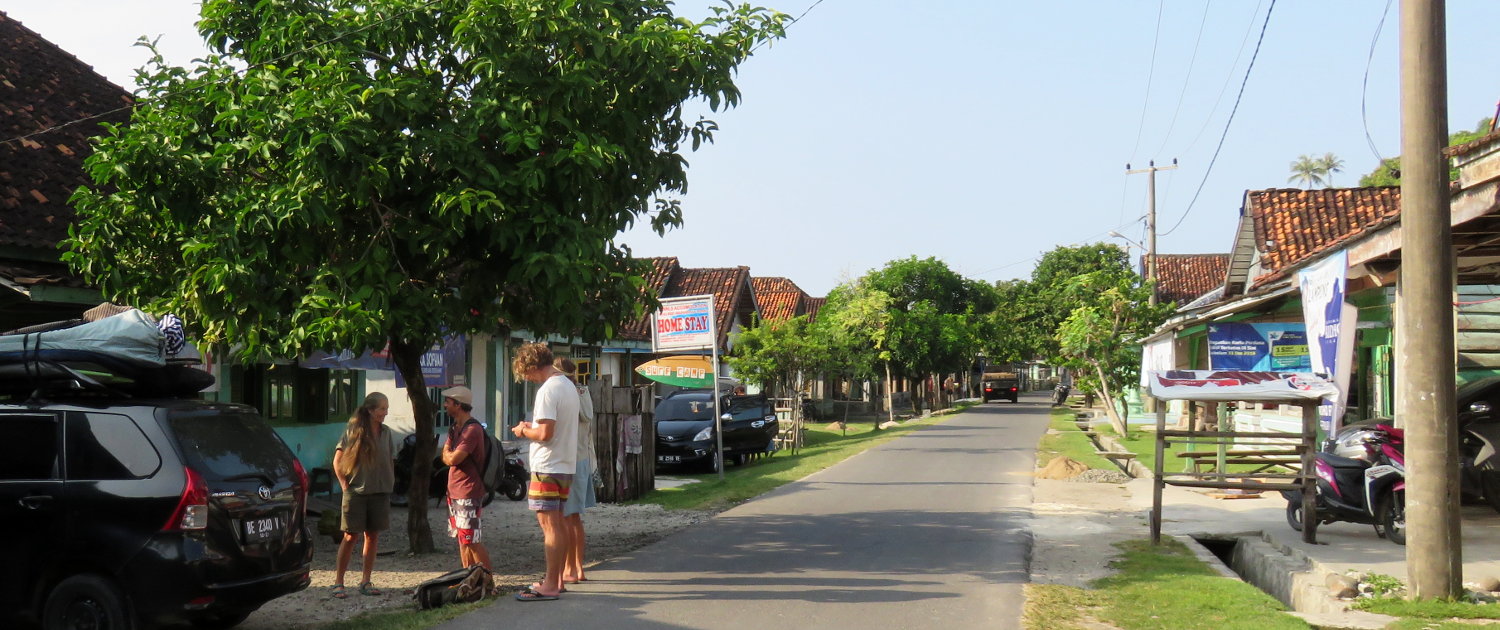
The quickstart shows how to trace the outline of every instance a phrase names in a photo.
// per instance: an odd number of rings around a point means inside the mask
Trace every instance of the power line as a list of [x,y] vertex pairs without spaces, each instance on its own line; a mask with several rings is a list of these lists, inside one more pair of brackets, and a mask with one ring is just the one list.
[[1153,46],[1144,99],[1135,144],[1130,152],[1131,161],[1134,161],[1144,129],[1144,124],[1149,107],[1150,95],[1154,77],[1154,71],[1159,42],[1160,31],[1165,0],[1159,0],[1159,5],[1155,31],[1153,38]]
[[1158,156],[1163,152],[1175,128],[1175,124],[1180,112],[1195,66],[1198,52],[1208,13],[1213,0],[1205,0],[1204,8],[1187,71],[1177,103],[1162,142],[1153,157]]
[[1275,0],[1271,0],[1253,53],[1248,65],[1234,105],[1225,126],[1218,144],[1193,197],[1182,215],[1171,228],[1160,234],[1162,236],[1168,235],[1177,229],[1190,213],[1199,197],[1222,149],[1228,133],[1243,97],[1248,80],[1258,57],[1271,16],[1274,12]]
[[[1068,246],[1075,246],[1084,244],[1090,242],[1094,242],[1112,232],[1118,231],[1129,227],[1141,221],[1145,217],[1141,217],[1129,222],[1123,223],[1108,230],[1091,235],[1073,243]],[[1041,260],[1045,253],[1043,253],[992,268],[976,272],[974,276],[982,276],[986,274],[1005,269],[1029,262],[1036,262]]]
[[1386,4],[1372,39],[1368,54],[1362,83],[1361,102],[1361,114],[1364,131],[1368,146],[1377,159],[1377,169],[1384,164],[1384,159],[1376,146],[1369,128],[1366,104],[1367,100],[1369,74],[1372,65],[1374,52],[1392,3],[1391,0],[1387,0]]
[[1254,31],[1255,16],[1258,15],[1264,0],[1260,0],[1252,12],[1235,59],[1230,68],[1213,105],[1210,109],[1210,113],[1205,119],[1199,130],[1187,148],[1179,154],[1187,154],[1194,148],[1204,132],[1212,122],[1212,115],[1217,109],[1233,78],[1233,68],[1237,67],[1239,61],[1242,57],[1250,36]]
[[[810,12],[814,8],[823,3],[824,0],[816,0],[813,4],[809,6],[799,15],[788,24],[788,27],[798,22]],[[750,52],[754,52],[772,40],[768,39],[765,39],[752,48]]]
[[[53,132],[74,125],[107,117],[122,111],[133,109],[151,101],[187,93],[218,83],[226,81],[228,76],[217,80],[203,82],[160,96],[155,99],[146,99],[100,113],[69,121],[33,132],[1,141],[0,145],[20,142],[35,136]],[[429,1],[388,17],[379,19],[366,25],[340,34],[328,39],[259,63],[249,65],[242,71],[236,71],[231,77],[268,65],[275,64],[293,56],[301,54],[361,32],[430,7],[446,0],[429,0]]]

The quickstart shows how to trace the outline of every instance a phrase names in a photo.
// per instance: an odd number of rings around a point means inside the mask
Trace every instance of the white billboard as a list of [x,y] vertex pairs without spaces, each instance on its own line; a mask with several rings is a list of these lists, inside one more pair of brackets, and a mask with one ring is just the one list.
[[661,300],[661,308],[653,314],[652,331],[653,352],[657,353],[680,350],[711,349],[716,347],[716,334],[714,322],[713,295],[700,295],[665,299]]

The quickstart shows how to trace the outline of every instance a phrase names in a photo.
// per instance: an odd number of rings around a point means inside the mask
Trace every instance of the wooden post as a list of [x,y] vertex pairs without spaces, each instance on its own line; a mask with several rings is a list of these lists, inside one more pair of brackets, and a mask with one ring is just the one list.
[[[1198,432],[1197,422],[1198,420],[1196,401],[1183,401],[1187,407],[1187,429],[1190,435],[1187,439],[1187,451],[1196,451],[1198,446],[1196,437],[1191,434]],[[1184,458],[1184,472],[1196,472],[1193,458]]]
[[1164,435],[1167,410],[1167,405],[1158,404],[1156,414],[1155,459],[1153,467],[1153,501],[1150,522],[1151,540],[1153,545],[1159,545],[1161,537],[1162,509],[1162,502],[1164,484],[1163,475],[1163,461],[1165,449]]
[[[1218,443],[1216,458],[1216,469],[1218,473],[1217,480],[1222,481],[1227,480],[1227,451],[1232,440],[1220,439]],[[1226,423],[1225,415],[1227,404],[1216,401],[1213,405],[1215,421],[1215,431],[1233,431],[1232,424]]]
[[1314,462],[1316,449],[1316,431],[1319,420],[1318,408],[1321,400],[1302,402],[1302,450],[1301,459],[1302,465],[1301,478],[1303,495],[1302,504],[1303,541],[1310,544],[1316,543],[1316,530],[1319,521],[1316,514],[1316,471]]

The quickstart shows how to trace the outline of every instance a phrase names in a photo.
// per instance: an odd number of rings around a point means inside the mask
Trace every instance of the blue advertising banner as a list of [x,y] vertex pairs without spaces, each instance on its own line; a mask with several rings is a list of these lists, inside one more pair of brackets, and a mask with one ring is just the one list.
[[1339,388],[1340,394],[1326,398],[1320,409],[1322,428],[1329,432],[1336,431],[1344,410],[1344,392],[1347,392],[1349,376],[1348,357],[1341,361],[1341,357],[1352,356],[1352,339],[1342,340],[1346,328],[1354,325],[1353,317],[1348,323],[1343,320],[1346,309],[1351,309],[1344,304],[1348,257],[1346,250],[1335,253],[1297,273],[1307,329],[1311,339],[1312,370],[1333,380]]
[[1291,372],[1310,372],[1311,362],[1305,325],[1292,323],[1221,323],[1209,325],[1208,331],[1210,369],[1217,370]]

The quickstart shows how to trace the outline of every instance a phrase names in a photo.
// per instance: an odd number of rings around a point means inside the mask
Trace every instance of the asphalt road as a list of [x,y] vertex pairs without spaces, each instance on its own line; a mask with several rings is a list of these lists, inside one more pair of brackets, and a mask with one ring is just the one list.
[[606,628],[611,630],[689,628],[736,629],[1019,628],[1023,585],[1028,581],[1029,529],[1034,448],[1047,423],[1047,400],[1040,395],[1023,397],[1020,404],[988,403],[870,450],[647,547],[590,568],[588,583],[576,585],[558,601],[517,602],[506,593],[496,604],[438,627],[453,630],[491,629]]

